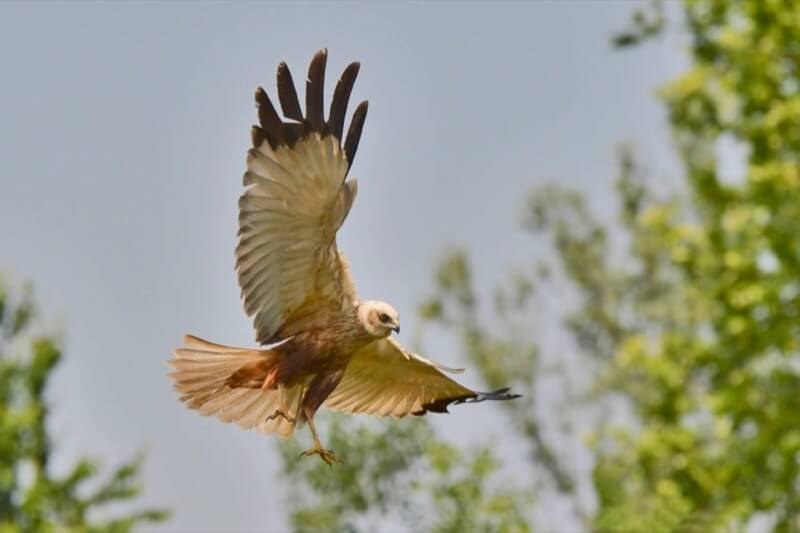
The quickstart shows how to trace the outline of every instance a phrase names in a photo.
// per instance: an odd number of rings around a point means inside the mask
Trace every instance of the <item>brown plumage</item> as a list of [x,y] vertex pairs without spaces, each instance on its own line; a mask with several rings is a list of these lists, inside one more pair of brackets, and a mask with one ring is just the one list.
[[307,421],[316,446],[303,455],[317,454],[329,464],[338,460],[332,451],[323,449],[314,425],[314,415],[322,405],[334,410],[397,417],[445,411],[452,404],[516,398],[504,388],[487,394],[470,390],[446,376],[444,372],[457,372],[406,350],[389,335],[399,329],[399,315],[388,303],[358,299],[346,260],[336,245],[336,234],[350,211],[357,193],[356,180],[346,179],[355,157],[367,113],[366,100],[357,106],[342,144],[346,109],[360,65],[354,62],[346,68],[334,90],[327,121],[324,116],[324,80],[327,52],[322,49],[312,58],[306,82],[306,113],[303,117],[291,73],[285,62],[278,65],[277,82],[279,102],[285,119],[281,119],[267,93],[260,86],[255,92],[259,124],[251,129],[253,147],[248,153],[244,181],[245,191],[239,202],[239,242],[236,249],[236,267],[246,313],[253,317],[259,349],[234,348],[187,336],[170,363],[176,370],[170,374],[182,401],[191,409],[267,433],[290,436],[297,425]]

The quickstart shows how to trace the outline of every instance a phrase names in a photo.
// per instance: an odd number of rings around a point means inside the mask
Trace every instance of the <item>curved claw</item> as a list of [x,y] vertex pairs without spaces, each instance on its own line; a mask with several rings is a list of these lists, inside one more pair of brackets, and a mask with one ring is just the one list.
[[338,458],[332,450],[328,450],[321,448],[312,448],[301,453],[298,458],[314,455],[319,455],[322,460],[330,466],[332,467],[334,463],[339,464],[343,464],[342,460]]
[[288,423],[293,424],[295,423],[295,419],[287,414],[281,409],[278,409],[266,418],[267,422],[274,419],[280,417],[284,418]]

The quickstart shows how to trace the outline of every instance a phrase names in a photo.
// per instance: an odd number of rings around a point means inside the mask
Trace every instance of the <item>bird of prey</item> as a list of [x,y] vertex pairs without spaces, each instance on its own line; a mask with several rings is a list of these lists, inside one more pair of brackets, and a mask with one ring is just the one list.
[[322,49],[313,56],[306,81],[306,109],[303,115],[289,67],[282,62],[277,69],[277,93],[284,118],[280,118],[268,95],[260,86],[255,93],[259,125],[251,127],[252,148],[248,151],[243,193],[239,201],[239,224],[236,268],[246,315],[253,317],[258,348],[238,348],[216,344],[187,334],[183,347],[174,350],[172,379],[181,399],[190,409],[263,432],[289,437],[298,425],[307,422],[315,445],[301,455],[317,455],[329,465],[339,461],[333,451],[323,448],[314,425],[314,415],[322,405],[334,411],[398,417],[446,411],[449,404],[516,398],[506,388],[487,393],[473,391],[444,374],[462,371],[445,367],[406,349],[390,335],[400,331],[399,314],[389,303],[358,298],[345,256],[337,247],[336,234],[347,217],[357,193],[356,179],[348,179],[367,113],[366,100],[355,108],[347,133],[343,136],[346,110],[360,63],[349,64],[336,84],[326,121],[323,108],[323,90],[327,51]]

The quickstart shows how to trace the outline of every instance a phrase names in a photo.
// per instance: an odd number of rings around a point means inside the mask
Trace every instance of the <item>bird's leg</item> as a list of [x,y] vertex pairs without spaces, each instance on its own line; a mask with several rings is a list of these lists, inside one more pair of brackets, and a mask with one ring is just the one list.
[[293,424],[295,423],[295,418],[289,415],[290,409],[286,404],[285,391],[285,387],[279,384],[278,386],[279,403],[280,407],[267,417],[267,421],[273,420],[278,417],[284,418],[288,423]]
[[302,401],[302,413],[303,417],[308,423],[315,445],[313,449],[307,450],[300,455],[304,456],[317,455],[330,466],[334,463],[341,463],[342,461],[337,458],[333,451],[324,449],[321,443],[316,430],[314,422],[314,416],[316,412],[325,400],[337,386],[344,373],[344,367],[332,372],[327,372],[316,375],[309,384]]
[[314,413],[309,413],[309,408],[304,408],[308,425],[312,435],[315,444],[314,448],[305,451],[301,453],[300,457],[315,455],[319,455],[322,460],[330,466],[331,466],[335,463],[342,464],[342,461],[336,456],[332,450],[325,449],[322,445],[316,431],[313,419]]

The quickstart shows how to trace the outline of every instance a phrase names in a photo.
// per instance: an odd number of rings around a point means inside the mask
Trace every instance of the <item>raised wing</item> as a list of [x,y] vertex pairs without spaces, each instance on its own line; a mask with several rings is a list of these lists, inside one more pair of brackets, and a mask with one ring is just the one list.
[[246,313],[253,317],[258,343],[276,342],[318,322],[325,322],[330,315],[348,311],[357,299],[345,260],[336,247],[335,235],[350,210],[357,191],[356,180],[345,181],[356,152],[367,110],[367,102],[362,102],[355,110],[343,148],[341,143],[345,116],[351,90],[359,69],[359,63],[349,65],[336,86],[327,123],[323,114],[323,94],[326,51],[321,49],[312,59],[306,83],[306,116],[302,115],[291,74],[285,62],[279,66],[277,76],[278,96],[286,120],[281,120],[265,91],[259,87],[255,94],[260,125],[252,128],[253,148],[249,151],[244,182],[246,189],[239,202],[239,241],[236,251],[236,266]]
[[447,407],[451,404],[489,400],[504,400],[516,398],[520,395],[507,393],[509,389],[501,389],[488,393],[476,392],[461,385],[441,372],[459,372],[463,370],[445,367],[406,350],[392,338],[386,338],[372,343],[355,354],[351,360],[340,383],[324,404],[328,409],[353,413],[360,413],[401,418],[409,414],[423,415],[427,412],[448,412]]

